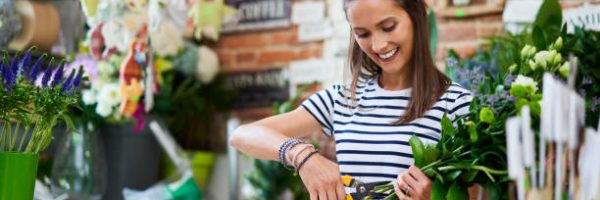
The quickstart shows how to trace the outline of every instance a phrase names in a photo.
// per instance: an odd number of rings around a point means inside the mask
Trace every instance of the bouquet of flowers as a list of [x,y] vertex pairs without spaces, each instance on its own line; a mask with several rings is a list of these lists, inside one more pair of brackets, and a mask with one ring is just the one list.
[[23,55],[16,53],[10,58],[8,53],[4,52],[0,66],[0,76],[1,80],[0,87],[0,121],[2,128],[0,135],[0,152],[9,152],[38,153],[46,148],[52,140],[52,129],[60,120],[64,120],[70,128],[73,128],[70,118],[65,113],[68,108],[78,102],[79,95],[78,90],[83,78],[83,67],[66,69],[63,61],[58,61],[51,57],[48,63],[45,54],[40,56],[35,62],[31,62],[35,48],[31,48]]

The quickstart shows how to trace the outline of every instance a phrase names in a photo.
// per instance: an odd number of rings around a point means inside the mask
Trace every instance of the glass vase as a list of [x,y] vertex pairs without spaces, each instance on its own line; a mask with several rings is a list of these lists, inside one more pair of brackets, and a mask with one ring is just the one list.
[[88,126],[83,126],[79,127],[77,132],[73,132],[65,135],[56,153],[52,169],[51,188],[52,194],[56,197],[62,199],[84,199],[97,200],[101,199],[106,189],[107,180],[106,175],[106,160],[101,140],[98,133],[93,126],[88,124]]

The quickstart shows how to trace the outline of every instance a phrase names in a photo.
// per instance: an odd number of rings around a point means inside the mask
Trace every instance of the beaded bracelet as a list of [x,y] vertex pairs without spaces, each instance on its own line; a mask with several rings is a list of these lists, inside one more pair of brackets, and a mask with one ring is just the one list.
[[312,156],[317,153],[318,153],[318,150],[315,149],[306,156],[303,159],[299,164],[295,171],[294,176],[297,176],[299,173],[299,171],[306,161]]
[[297,168],[297,165],[296,165],[299,155],[306,150],[310,148],[311,148],[315,149],[314,145],[310,144],[304,144],[304,145],[301,150],[300,150],[290,158],[291,163],[290,164],[296,168]]
[[293,168],[287,164],[286,157],[285,155],[288,153],[289,149],[295,145],[302,143],[303,143],[303,141],[299,139],[295,138],[292,138],[287,140],[280,146],[279,151],[279,159],[283,166],[288,169],[293,170]]

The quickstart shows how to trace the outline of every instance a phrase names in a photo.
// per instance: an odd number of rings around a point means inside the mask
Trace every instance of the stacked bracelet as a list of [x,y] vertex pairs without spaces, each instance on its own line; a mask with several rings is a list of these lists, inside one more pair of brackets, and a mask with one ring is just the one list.
[[294,175],[297,176],[299,173],[299,171],[306,161],[312,156],[317,153],[319,152],[317,151],[319,150],[315,149],[313,151],[308,154],[308,155],[304,157],[300,163],[298,165],[295,171]]
[[279,159],[283,166],[288,169],[293,170],[293,167],[288,164],[286,160],[286,156],[290,149],[294,146],[298,144],[305,143],[301,140],[296,138],[292,138],[287,140],[280,146],[279,151]]

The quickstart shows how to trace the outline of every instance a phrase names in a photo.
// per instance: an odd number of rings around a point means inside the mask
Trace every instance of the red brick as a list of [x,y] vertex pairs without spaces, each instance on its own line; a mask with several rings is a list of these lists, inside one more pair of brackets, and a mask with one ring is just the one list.
[[248,34],[244,34],[228,35],[221,38],[217,45],[218,47],[233,48],[238,48],[257,47],[266,46],[266,42],[263,36],[263,34],[257,33],[252,33]]
[[473,40],[477,39],[475,24],[474,22],[469,22],[467,23],[450,23],[441,25],[439,31],[439,40],[443,42],[445,41],[449,42],[464,41]]
[[248,52],[244,53],[238,53],[236,57],[236,61],[239,62],[250,62],[255,60],[256,58],[256,56],[254,52]]
[[271,43],[269,43],[273,45],[282,44],[293,44],[297,41],[296,37],[297,33],[297,29],[293,28],[289,28],[291,29],[287,29],[275,31],[273,33],[269,35],[271,39]]
[[258,62],[261,64],[271,63],[280,61],[283,62],[288,62],[294,60],[295,54],[291,51],[270,51],[266,52],[262,52],[259,57]]
[[486,38],[492,36],[499,35],[503,33],[503,29],[501,26],[497,27],[491,26],[493,27],[481,27],[477,29],[477,37],[480,38]]
[[480,16],[475,19],[479,22],[502,22],[502,14],[492,14],[494,15],[490,15]]
[[316,58],[321,57],[322,51],[321,53],[321,49],[306,49],[308,50],[303,50],[301,51],[297,54],[296,55],[295,59],[298,60],[313,58]]
[[230,63],[234,61],[234,54],[228,51],[218,51],[217,53],[220,63]]
[[451,47],[459,56],[463,58],[468,57],[469,57],[475,53],[476,51],[476,47],[474,46],[460,46],[456,47]]

